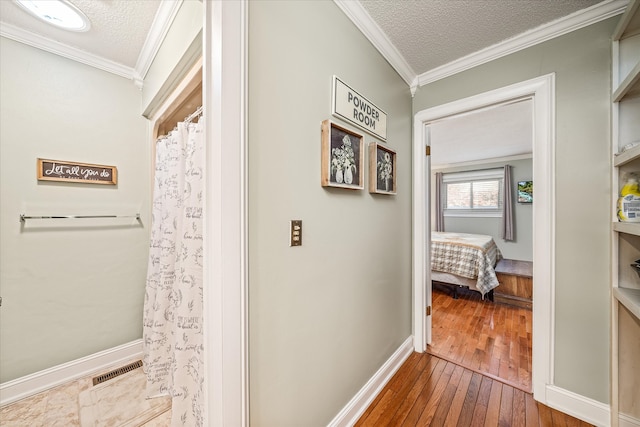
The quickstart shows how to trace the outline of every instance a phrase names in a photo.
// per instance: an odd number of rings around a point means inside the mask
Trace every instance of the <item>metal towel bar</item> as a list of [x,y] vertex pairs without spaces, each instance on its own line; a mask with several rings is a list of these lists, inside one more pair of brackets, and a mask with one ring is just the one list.
[[76,219],[99,218],[134,218],[139,221],[141,218],[139,212],[134,215],[77,215],[55,216],[28,216],[24,214],[20,214],[20,222],[26,222],[26,220],[35,219]]

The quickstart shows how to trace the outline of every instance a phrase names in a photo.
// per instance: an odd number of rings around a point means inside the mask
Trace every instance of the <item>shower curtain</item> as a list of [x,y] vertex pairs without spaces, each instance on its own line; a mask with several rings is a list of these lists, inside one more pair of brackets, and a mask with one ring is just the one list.
[[152,209],[151,234],[143,318],[143,359],[147,380],[147,397],[170,396],[172,400],[172,426],[203,426],[203,300],[202,265],[203,249],[202,230],[203,182],[203,119],[198,123],[181,122],[168,136],[159,139],[156,144],[156,162]]

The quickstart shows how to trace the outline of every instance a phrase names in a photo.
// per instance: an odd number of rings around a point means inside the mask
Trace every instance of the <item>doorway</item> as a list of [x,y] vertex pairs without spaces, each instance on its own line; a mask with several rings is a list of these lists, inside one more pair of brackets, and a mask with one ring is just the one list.
[[535,285],[533,291],[533,335],[532,380],[534,399],[545,403],[545,384],[553,384],[553,346],[554,338],[553,301],[554,279],[553,271],[554,253],[554,211],[553,194],[554,182],[555,104],[554,73],[421,111],[414,116],[413,193],[413,228],[414,232],[413,261],[413,315],[414,349],[419,352],[424,352],[431,341],[431,318],[429,308],[432,304],[430,261],[430,161],[428,155],[430,144],[429,123],[445,118],[496,105],[528,98],[533,100],[533,124],[534,128],[533,147],[533,179],[536,183],[536,201],[533,205],[533,252]]

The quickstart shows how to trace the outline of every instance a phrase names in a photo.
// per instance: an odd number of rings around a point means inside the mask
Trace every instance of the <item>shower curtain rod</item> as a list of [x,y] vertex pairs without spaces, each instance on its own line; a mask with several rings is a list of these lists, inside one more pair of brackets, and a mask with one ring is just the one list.
[[184,122],[189,122],[199,115],[203,112],[203,106],[200,106],[192,113],[184,119]]
[[25,222],[29,219],[76,219],[99,218],[134,218],[139,221],[141,218],[139,212],[134,215],[78,215],[56,216],[28,216],[24,214],[20,214],[20,222]]

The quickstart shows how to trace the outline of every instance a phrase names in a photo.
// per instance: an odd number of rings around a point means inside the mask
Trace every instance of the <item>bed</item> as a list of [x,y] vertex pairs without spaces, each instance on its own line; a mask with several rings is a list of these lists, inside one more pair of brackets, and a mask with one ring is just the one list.
[[453,287],[454,298],[457,298],[457,288],[463,286],[480,293],[483,299],[487,294],[492,301],[493,289],[499,285],[494,268],[501,257],[500,250],[491,236],[475,234],[448,232],[432,232],[431,239],[431,278],[433,282],[449,285]]

